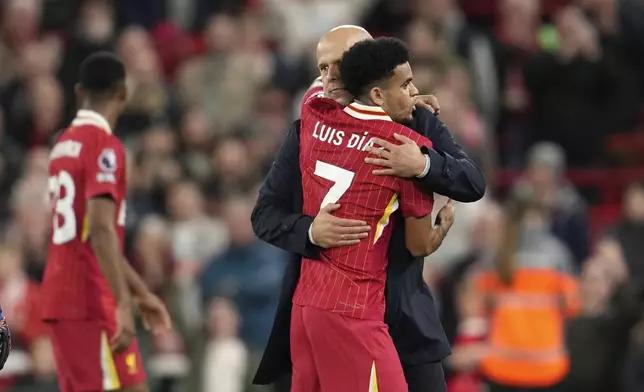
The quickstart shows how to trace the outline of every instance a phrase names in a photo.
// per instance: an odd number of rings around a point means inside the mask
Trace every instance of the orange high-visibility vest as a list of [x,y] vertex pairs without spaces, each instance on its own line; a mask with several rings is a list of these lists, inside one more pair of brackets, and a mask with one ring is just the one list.
[[573,276],[555,267],[550,268],[543,263],[525,262],[523,267],[519,261],[514,273],[512,285],[507,286],[501,281],[496,271],[489,269],[475,274],[475,287],[484,295],[489,306],[489,338],[490,350],[481,361],[480,368],[483,375],[492,381],[504,385],[524,387],[548,387],[556,384],[564,378],[569,369],[569,360],[564,341],[564,325],[566,316],[574,315],[580,307],[576,280]]

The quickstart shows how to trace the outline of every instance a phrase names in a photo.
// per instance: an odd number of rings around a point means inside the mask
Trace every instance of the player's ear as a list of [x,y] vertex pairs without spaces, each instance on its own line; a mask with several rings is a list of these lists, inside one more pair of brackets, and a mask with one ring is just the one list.
[[382,89],[379,87],[373,87],[369,92],[371,100],[376,106],[382,106],[384,102],[383,93]]
[[74,87],[74,91],[77,99],[77,102],[82,103],[84,99],[84,91],[80,83],[76,83]]
[[126,101],[128,97],[127,94],[127,90],[126,83],[124,82],[119,85],[117,93],[118,94],[118,98],[121,102],[125,102]]

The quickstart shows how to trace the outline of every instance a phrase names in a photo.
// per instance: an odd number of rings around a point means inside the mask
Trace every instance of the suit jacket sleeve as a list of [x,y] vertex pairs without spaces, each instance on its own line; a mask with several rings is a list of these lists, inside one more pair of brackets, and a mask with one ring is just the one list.
[[314,218],[310,216],[302,214],[302,200],[301,175],[299,161],[299,142],[300,120],[294,122],[284,140],[272,166],[260,190],[257,201],[251,216],[252,225],[255,233],[260,239],[283,250],[301,255],[308,258],[317,259],[320,248],[312,244],[309,239],[308,232]]
[[412,128],[432,141],[433,148],[422,147],[421,150],[430,157],[430,170],[425,177],[417,181],[418,186],[426,193],[430,194],[435,192],[460,202],[473,202],[482,198],[486,188],[486,181],[480,169],[455,141],[445,124],[427,109],[419,107],[415,112]]

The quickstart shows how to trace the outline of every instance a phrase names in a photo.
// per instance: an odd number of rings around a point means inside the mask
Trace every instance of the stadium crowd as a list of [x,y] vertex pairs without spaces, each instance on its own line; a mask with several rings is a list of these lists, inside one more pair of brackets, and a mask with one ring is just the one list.
[[[131,100],[115,131],[128,147],[129,183],[126,248],[128,258],[171,309],[176,331],[156,338],[140,335],[153,391],[239,392],[272,389],[248,386],[272,326],[286,254],[256,240],[249,220],[258,189],[292,120],[298,118],[301,96],[316,76],[315,43],[328,30],[340,24],[359,24],[376,36],[391,35],[401,37],[411,47],[414,82],[421,92],[437,95],[441,106],[440,117],[467,152],[478,161],[488,177],[488,195],[480,202],[457,205],[455,225],[439,251],[425,261],[425,280],[434,292],[454,354],[444,362],[451,392],[479,391],[483,379],[495,376],[494,364],[485,360],[486,331],[480,294],[484,263],[500,254],[528,252],[510,234],[520,219],[503,206],[530,199],[530,224],[547,228],[548,240],[557,246],[537,249],[552,259],[553,268],[574,276],[572,284],[579,295],[564,312],[570,368],[557,384],[565,391],[644,391],[644,187],[644,98],[644,4],[635,0],[222,0],[2,0],[0,14],[0,301],[14,333],[14,351],[0,377],[2,391],[56,391],[53,353],[40,318],[38,281],[42,278],[51,222],[47,194],[48,146],[75,115],[74,86],[80,61],[101,48],[115,51],[126,63]],[[503,335],[528,334],[541,323],[513,329],[511,320],[495,327]],[[520,267],[492,262],[501,277]]]

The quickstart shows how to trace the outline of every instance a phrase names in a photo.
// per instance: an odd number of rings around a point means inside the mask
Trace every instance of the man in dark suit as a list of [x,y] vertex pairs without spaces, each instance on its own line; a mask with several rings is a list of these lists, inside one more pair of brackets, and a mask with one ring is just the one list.
[[[369,228],[361,222],[334,217],[331,212],[340,206],[334,205],[324,207],[316,217],[302,215],[302,191],[299,161],[299,138],[300,120],[294,122],[283,143],[262,188],[251,218],[256,235],[261,239],[294,254],[285,272],[280,300],[269,342],[254,380],[255,384],[270,384],[285,378],[291,371],[289,335],[292,298],[299,277],[301,256],[318,260],[320,251],[326,248],[353,244],[365,238]],[[385,317],[401,360],[410,392],[440,392],[446,390],[441,362],[450,352],[431,294],[422,277],[423,260],[412,257],[405,247],[404,228],[400,214],[394,214],[391,219],[396,220],[390,244]],[[414,178],[419,188],[428,194],[438,193],[464,203],[479,200],[485,192],[485,181],[481,172],[456,143],[443,123],[428,110],[419,106],[410,127],[432,140],[434,149],[422,149],[406,140],[399,145],[388,145],[385,150],[371,151],[378,154],[369,162],[383,167],[374,166],[375,174]],[[372,38],[365,30],[354,26],[343,26],[328,33],[319,43],[317,54],[325,95],[341,103],[348,103],[346,92],[342,88],[338,73],[339,60],[344,52],[357,41]]]

